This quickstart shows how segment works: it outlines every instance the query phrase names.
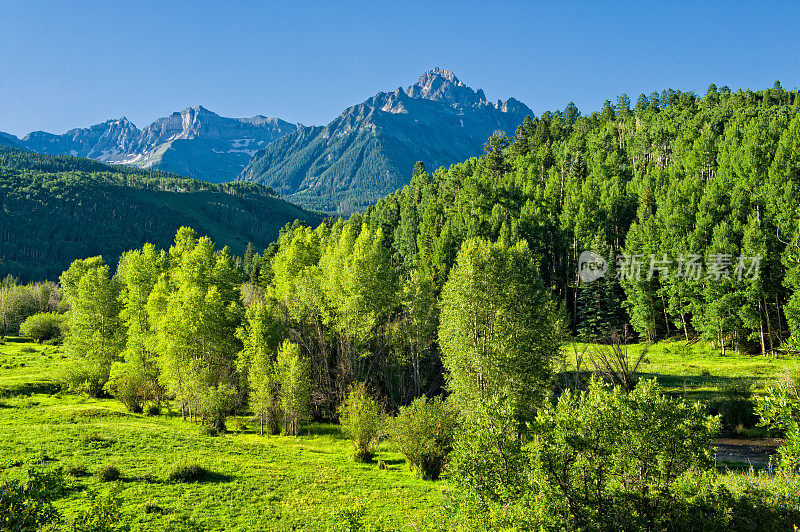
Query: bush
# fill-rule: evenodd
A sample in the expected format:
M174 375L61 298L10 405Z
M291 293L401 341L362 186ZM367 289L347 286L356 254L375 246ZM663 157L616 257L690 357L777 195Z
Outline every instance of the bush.
M787 372L780 381L768 389L766 394L758 398L756 408L761 419L760 424L769 428L785 431L785 442L779 449L782 467L796 471L800 470L800 373L791 373Z
M82 436L81 440L83 445L91 447L106 447L112 445L114 442L114 440L103 435L99 433L90 433Z
M201 482L210 478L213 474L208 470L196 464L182 464L174 467L170 472L167 479L171 482Z
M161 414L161 408L159 405L153 404L149 404L145 410L146 415L151 416L157 416Z
M67 474L73 477L83 477L89 475L88 469L85 464L81 463L75 463L67 466L66 471Z
M624 529L671 529L671 522L677 517L671 512L671 504L675 497L675 482L687 471L709 467L710 461L709 445L718 429L718 420L707 415L700 405L666 398L653 380L640 382L629 395L595 381L587 392L577 395L568 393L560 398L557 405L544 408L537 418L533 428L537 437L533 445L535 507L556 522L567 522L569 528L599 528L610 522ZM566 501L580 501L580 504L566 504Z
M339 412L341 426L343 431L352 442L352 455L355 461L368 462L374 455L374 448L380 438L382 426L382 417L380 405L367 394L365 384L361 383L351 386L349 393L344 402L340 405Z
M62 329L62 324L65 317L61 314L50 312L35 314L24 320L20 326L20 334L32 338L40 343L61 338L63 336Z
M90 491L86 493L86 502L82 505L82 509L72 521L69 532L123 532L129 530L129 527L121 522L122 518L121 511L122 501L119 495L120 487L118 483L107 495L98 495Z
M339 509L334 512L334 519L338 522L338 527L334 529L344 532L358 532L366 529L365 524L365 505L359 501L351 505Z
M146 502L141 505L141 509L144 513L149 514L165 515L165 514L169 513L168 510L155 503L151 502Z
M114 481L119 480L120 476L120 472L115 465L109 464L102 467L95 472L95 477L98 481L103 482L110 482Z
M473 527L489 522L499 527L513 525L522 529L615 530L675 530L684 510L677 503L682 477L711 468L710 444L719 427L718 419L707 415L701 405L665 397L654 381L640 381L629 394L594 379L588 390L581 393L565 392L555 405L547 404L540 410L528 433L515 440L512 431L501 428L513 419L512 410L502 410L484 427L473 427L466 442L459 441L453 456L453 476L460 484L458 495L459 515ZM683 493L687 501L694 495Z
M399 447L411 466L421 478L431 480L438 479L448 454L452 449L455 430L458 423L456 410L440 396L433 399L422 397L416 399L409 406L401 408L399 414L390 422L390 438Z
M234 388L226 384L223 384L216 387L208 387L200 398L200 410L202 419L212 428L218 433L222 433L226 432L226 420L229 414L234 412L237 402L237 393Z
M59 514L52 504L53 500L62 494L66 488L61 469L47 470L34 466L27 469L21 479L6 479L0 482L0 530L40 530L58 521Z

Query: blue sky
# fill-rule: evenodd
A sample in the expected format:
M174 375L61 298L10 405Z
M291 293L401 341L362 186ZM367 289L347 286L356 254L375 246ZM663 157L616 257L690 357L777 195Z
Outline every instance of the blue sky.
M660 2L656 3L468 2L289 2L65 2L0 0L0 130L20 135L36 129L59 132L125 115L139 127L174 111L200 104L224 116L268 115L306 124L326 124L348 106L358 103L377 92L411 84L424 71L435 66L448 68L472 88L483 88L490 99L517 97L537 113L563 107L572 99L584 113L601 108L603 101L626 91L634 102L639 93L668 88L704 92L710 83L756 89L770 87L778 78L787 89L800 85L800 4L785 2Z

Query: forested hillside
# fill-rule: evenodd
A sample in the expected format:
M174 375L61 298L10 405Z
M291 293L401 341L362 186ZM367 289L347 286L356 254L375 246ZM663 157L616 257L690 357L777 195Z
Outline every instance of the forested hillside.
M389 244L394 266L405 279L424 279L438 294L463 240L473 236L527 242L539 262L543 278L576 331L588 339L603 339L612 328L622 330L629 324L642 338L652 340L668 336L707 337L724 353L726 346L757 353L775 349L791 333L800 337L798 218L800 202L800 102L798 91L785 91L777 82L772 89L757 92L710 88L705 96L671 90L640 96L633 105L625 94L588 116L581 116L575 106L525 121L513 138L493 137L483 157L438 170L431 175L417 167L410 186L383 199L362 218L371 229L381 228ZM601 281L579 284L578 259L582 250L593 250L608 259L611 269ZM698 275L688 275L686 266L693 255L703 268ZM632 266L642 274L630 275ZM740 256L748 259L741 269Z
M321 217L279 199L269 188L248 183L216 185L158 172L122 167L112 167L82 158L47 156L0 147L0 275L13 275L23 281L55 279L74 259L99 253L114 260L124 251L152 242L164 247L169 245L178 227L191 225L237 253L242 254L248 242L263 247L275 240L281 227L297 219L318 223Z

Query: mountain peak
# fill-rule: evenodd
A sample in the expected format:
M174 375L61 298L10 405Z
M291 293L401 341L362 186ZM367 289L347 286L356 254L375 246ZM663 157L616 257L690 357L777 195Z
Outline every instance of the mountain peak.
M482 91L476 92L459 80L453 72L449 70L436 67L422 74L417 82L408 88L407 92L410 97L431 100L446 103L452 105L472 106L486 102Z
M183 110L181 114L187 114L197 116L220 116L201 105L194 107L188 107Z

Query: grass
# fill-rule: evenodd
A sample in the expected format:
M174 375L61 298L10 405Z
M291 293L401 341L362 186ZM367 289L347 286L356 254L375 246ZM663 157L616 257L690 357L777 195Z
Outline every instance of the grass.
M114 399L93 399L60 391L53 377L66 362L59 347L37 345L13 337L0 346L0 475L16 472L29 460L45 461L48 467L64 467L71 488L54 503L68 521L86 506L86 490L104 494L117 488L123 501L122 520L134 530L343 530L355 518L388 530L425 530L436 519L442 502L443 483L420 480L409 469L403 456L387 443L381 443L379 457L389 468L380 470L376 463L356 464L350 457L350 447L335 424L313 424L302 427L299 437L258 435L257 424L243 418L228 421L229 428L250 424L245 428L214 437L204 435L201 428L164 409L161 415L130 414ZM657 378L668 392L706 399L717 396L726 384L741 379L751 380L760 391L786 367L797 367L797 360L730 355L722 358L701 344L676 342L651 345L642 371ZM119 470L119 480L105 483L104 467L113 466ZM569 361L572 357L570 345L564 349Z
M442 483L419 480L408 468L402 455L384 443L380 453L389 470L379 469L376 463L357 464L349 458L350 448L336 425L314 424L302 428L300 437L259 436L254 422L245 430L212 437L202 435L201 427L173 415L150 416L129 413L114 399L93 399L61 392L53 395L30 391L49 382L48 369L61 364L59 347L34 346L39 354L21 353L19 347L32 344L8 342L0 347L0 359L12 361L13 369L0 369L0 390L4 390L6 408L0 409L0 471L11 473L23 466L25 461L47 459L47 467L63 467L73 488L54 503L68 520L86 506L86 489L105 494L118 484L123 503L122 518L135 530L174 530L183 528L203 530L336 530L348 519L348 508L364 509L364 522L375 523L387 529L423 529L441 500ZM106 482L105 467L112 465L119 470L119 482ZM234 419L230 419L227 426L235 427Z
M15 337L6 337L4 342L0 347L0 397L5 397L23 394L48 393L56 393L60 387L54 377L67 362L60 348L56 346L36 344L30 339Z
M702 342L688 343L684 341L663 341L651 345L633 344L628 347L630 354L634 357L644 349L648 350L642 363L639 368L640 378L655 378L667 393L684 396L688 398L710 400L719 397L723 389L735 383L745 382L751 385L755 394L761 393L785 371L800 369L800 359L788 356L750 356L730 351L723 357L708 344ZM566 344L562 351L565 357L567 371L575 371L575 350L580 353L593 348L587 343ZM582 364L582 371L590 370L592 366L586 351Z

